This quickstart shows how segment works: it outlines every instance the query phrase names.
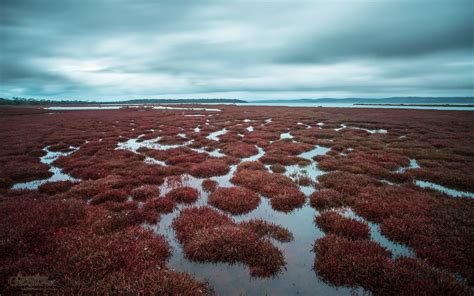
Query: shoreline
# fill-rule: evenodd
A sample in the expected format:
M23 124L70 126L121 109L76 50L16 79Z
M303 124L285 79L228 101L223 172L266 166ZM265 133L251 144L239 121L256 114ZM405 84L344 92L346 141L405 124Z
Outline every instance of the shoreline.
M411 107L409 106L418 107L474 107L474 104L406 104L386 103L356 103L352 105L363 106L404 106Z

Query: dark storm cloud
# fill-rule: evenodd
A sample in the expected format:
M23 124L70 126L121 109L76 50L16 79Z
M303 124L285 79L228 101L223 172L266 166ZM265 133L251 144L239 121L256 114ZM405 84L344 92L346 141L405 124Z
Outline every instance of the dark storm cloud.
M453 1L284 1L255 3L248 1L115 1L107 0L89 1L18 1L2 0L0 10L0 80L0 95L6 96L127 98L132 97L184 97L223 96L282 98L286 97L428 95L472 95L474 87L473 36L473 2L461 0Z
M318 28L301 33L299 39L288 49L288 53L283 54L282 61L287 62L305 63L364 57L381 58L406 57L407 58L450 51L473 49L474 45L474 2L470 0L449 2L433 1L394 1L385 3L381 1L369 1L362 15L350 15L346 18L341 18L340 23L332 27Z

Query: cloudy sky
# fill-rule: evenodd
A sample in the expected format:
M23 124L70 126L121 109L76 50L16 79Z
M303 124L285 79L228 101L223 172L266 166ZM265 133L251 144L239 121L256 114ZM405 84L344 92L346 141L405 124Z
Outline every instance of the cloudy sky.
M282 98L424 96L474 96L474 0L366 0L258 1L218 1L72 0L0 0L0 97L14 97L97 99L218 97L250 99Z

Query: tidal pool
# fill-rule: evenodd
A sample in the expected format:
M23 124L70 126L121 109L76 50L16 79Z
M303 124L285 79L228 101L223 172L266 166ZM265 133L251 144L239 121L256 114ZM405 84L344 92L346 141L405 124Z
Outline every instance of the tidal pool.
M417 163L416 159L410 159L409 161L409 165L406 167L401 167L396 170L397 173L402 173L406 171L407 170L411 169L415 169L420 168L419 164Z
M52 163L60 157L69 155L78 150L80 148L73 147L69 147L74 150L67 152L54 152L49 150L49 145L43 149L47 154L41 157L40 158L40 162L46 164L50 166L49 170L53 175L46 179L36 180L28 182L21 183L17 183L12 186L12 189L28 189L32 190L37 188L42 185L49 182L66 181L78 182L81 180L76 179L71 176L67 174L62 172L61 168L54 166Z
M220 136L227 133L228 130L225 127L224 129L214 132L210 133L206 138L211 140L218 141L219 141L219 136Z
M285 133L281 133L280 135L280 139L291 139L295 138L290 134L292 133L289 132Z

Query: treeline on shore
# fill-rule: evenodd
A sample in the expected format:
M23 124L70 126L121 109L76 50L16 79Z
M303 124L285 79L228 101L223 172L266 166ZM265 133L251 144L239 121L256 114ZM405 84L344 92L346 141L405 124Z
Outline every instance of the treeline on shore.
M138 99L122 101L116 101L102 102L94 101L72 100L55 100L45 99L25 98L21 98L15 97L10 99L4 98L0 98L0 105L66 105L89 104L148 104L178 104L176 103L185 104L201 104L206 103L213 104L217 104L221 103L224 104L247 103L243 100L233 99L188 99Z

